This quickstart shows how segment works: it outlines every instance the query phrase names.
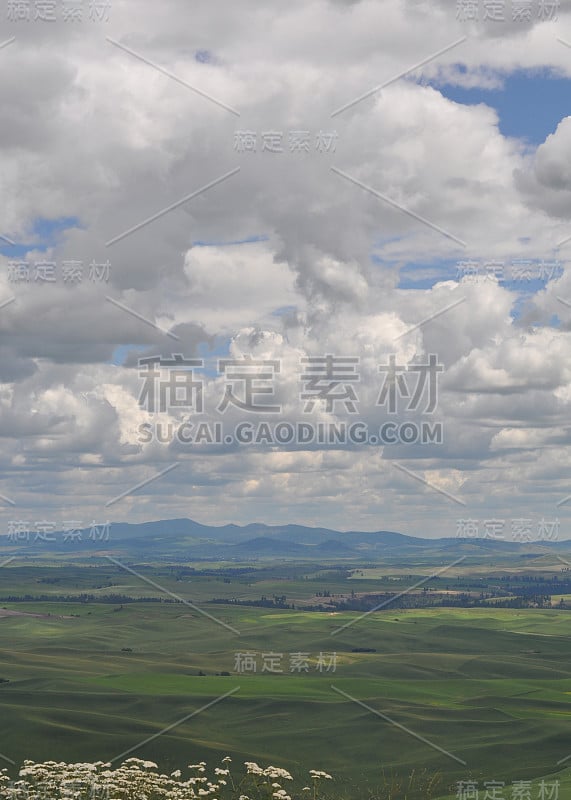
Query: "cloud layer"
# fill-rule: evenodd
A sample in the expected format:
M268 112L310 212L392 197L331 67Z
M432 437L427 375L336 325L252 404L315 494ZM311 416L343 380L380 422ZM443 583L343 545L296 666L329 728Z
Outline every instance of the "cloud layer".
M206 522L295 522L367 529L392 528L419 535L455 535L457 518L561 517L564 536L568 494L571 385L571 287L568 272L530 291L529 281L510 286L490 273L477 281L449 270L457 262L565 261L571 242L570 116L534 152L520 139L502 137L493 107L455 104L434 87L435 81L494 87L515 70L546 70L571 79L571 51L557 40L571 38L571 9L562 2L557 21L463 22L449 3L300 0L275 8L244 0L216 11L211 3L113 1L107 22L9 22L4 27L16 40L0 50L0 96L5 113L0 138L0 180L4 202L0 233L18 245L1 247L0 310L0 462L3 468L3 525L14 519L140 520L189 515ZM140 406L139 356L204 358L204 418L214 425L226 385L217 359L251 357L281 363L274 387L284 423L308 421L300 396L301 359L329 354L359 359L358 418L374 428L391 417L377 402L389 358L406 367L422 364L434 353L442 366L437 407L430 420L443 424L443 443L258 446L141 441L141 424L180 424L186 412L178 407L156 416ZM425 266L433 272L429 287L404 289L402 270ZM352 417L343 404L314 408L313 422L336 423ZM108 508L107 501L176 462L181 466ZM245 413L230 407L223 418L238 425ZM425 420L421 409L408 409L398 419ZM71 264L84 272L71 280ZM56 221L70 220L58 233Z

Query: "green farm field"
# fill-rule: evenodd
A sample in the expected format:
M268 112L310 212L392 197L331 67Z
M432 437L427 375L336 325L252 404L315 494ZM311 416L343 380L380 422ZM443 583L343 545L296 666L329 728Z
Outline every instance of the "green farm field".
M386 609L364 616L356 612L318 613L299 610L145 602L118 604L43 601L8 603L0 613L0 694L3 724L0 730L0 753L18 764L25 760L118 760L127 754L157 761L163 769L175 769L202 758L212 764L227 754L239 761L254 759L299 771L307 768L324 769L336 776L339 796L378 791L387 775L404 776L424 770L442 775L440 794L446 797L457 780L536 780L556 773L566 783L565 759L571 752L571 666L568 661L571 618L566 611L554 609ZM281 674L263 670L266 654L278 654ZM305 653L307 670L291 671L290 655ZM66 577L66 591L81 580L71 574ZM250 670L236 662L250 653Z

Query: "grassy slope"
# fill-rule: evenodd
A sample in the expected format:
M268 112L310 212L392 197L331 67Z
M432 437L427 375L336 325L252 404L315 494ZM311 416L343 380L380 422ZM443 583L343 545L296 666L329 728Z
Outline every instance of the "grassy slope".
M172 769L202 757L210 762L225 754L298 768L324 768L348 780L378 784L383 767L405 774L414 768L445 771L448 783L472 775L483 779L524 780L555 772L557 760L570 753L569 718L571 711L571 669L568 658L571 618L561 611L461 610L385 611L365 618L332 636L340 626L358 617L354 614L328 615L246 608L208 608L241 631L239 637L190 609L157 604L129 605L116 612L111 605L17 604L16 609L52 613L50 618L14 617L0 620L0 675L11 682L0 686L3 725L0 731L0 751L19 763L23 758L75 760L111 759L239 685L239 691L135 751ZM287 657L283 663L286 674L214 676L215 671L233 671L235 652L338 652L336 673L287 674ZM466 767L332 690L333 685L467 762ZM375 647L377 653L352 653L353 647ZM80 614L66 620L55 615Z

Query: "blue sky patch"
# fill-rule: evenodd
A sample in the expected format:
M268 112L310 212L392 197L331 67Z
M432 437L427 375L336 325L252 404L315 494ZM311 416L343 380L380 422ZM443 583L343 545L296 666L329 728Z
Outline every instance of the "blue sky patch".
M266 235L255 235L239 240L215 241L197 240L191 243L193 247L216 247L237 245L261 242L266 241L270 238Z
M202 49L195 52L195 60L200 63L212 63L214 59L212 53L206 49Z
M519 138L531 145L537 146L555 131L560 121L571 113L571 79L558 76L547 70L519 70L509 75L502 76L503 87L498 89L466 88L455 85L428 82L443 95L454 102L466 105L476 105L482 103L495 109L499 117L499 129L504 136Z
M126 344L117 346L114 350L111 358L110 363L116 366L121 366L126 363L129 355L132 351L142 353L149 349L147 345Z
M212 347L205 343L198 344L198 353L200 358L204 359L204 367L203 371L205 375L211 378L215 378L219 376L218 367L218 359L226 358L230 357L230 349L231 339L226 337L219 337Z
M29 233L26 237L27 242L17 242L13 245L0 241L0 254L12 258L21 258L32 250L43 252L57 245L66 231L73 228L80 228L81 224L79 219L75 217L64 217L56 219L39 218L35 220Z

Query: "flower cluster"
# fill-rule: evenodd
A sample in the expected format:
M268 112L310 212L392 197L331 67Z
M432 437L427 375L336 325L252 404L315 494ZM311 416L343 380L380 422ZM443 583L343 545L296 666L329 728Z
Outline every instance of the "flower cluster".
M10 780L6 770L0 770L0 800L199 800L204 797L210 800L293 800L293 791L282 787L282 781L294 782L293 776L285 769L274 766L261 767L255 762L245 762L245 772L239 777L232 774L230 757L226 756L222 761L222 766L215 767L212 777L208 777L206 761L187 765L191 775L184 779L180 768L168 774L159 772L156 762L130 757L115 769L110 762L72 763L49 761L40 764L29 760L25 761L16 780ZM309 774L313 782L313 798L317 798L317 784L322 778L331 779L330 775L322 771L310 770ZM311 787L304 787L301 797L307 797L303 792L312 791Z

